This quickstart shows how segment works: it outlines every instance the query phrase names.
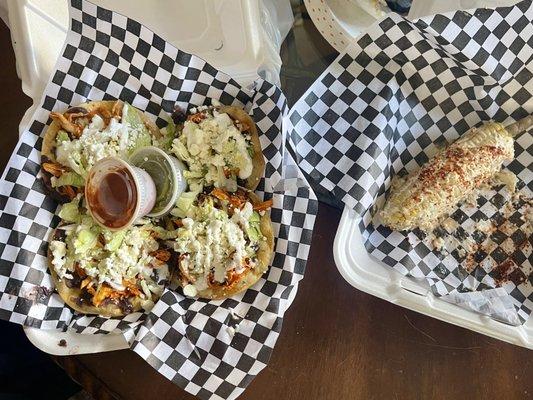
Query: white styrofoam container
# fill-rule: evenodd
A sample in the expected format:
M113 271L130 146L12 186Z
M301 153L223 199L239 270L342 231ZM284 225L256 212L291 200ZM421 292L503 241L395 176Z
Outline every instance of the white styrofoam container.
M478 8L493 8L513 5L519 2L521 0L449 0L445 1L441 0L413 0L408 16L411 19L415 19L434 14L440 14L455 10L468 10Z
M124 14L139 21L182 50L196 54L245 85L257 78L257 70L271 54L265 54L262 38L263 32L260 21L260 9L257 2L250 0L237 0L222 2L211 0L158 0L149 2L140 0L117 1L109 0L91 0L95 4ZM26 94L35 99L39 98L54 67L65 38L69 23L67 0L8 0L8 10L13 42L21 79L26 83Z
M342 276L353 286L363 291L391 302L432 317L514 344L533 349L533 317L523 326L515 327L498 322L488 317L459 307L434 296L426 283L406 277L371 257L364 247L362 236L358 227L358 219L354 212L346 208L343 212L334 243L334 255L336 264ZM304 0L308 11L315 24L324 37L337 51L341 52L373 23L378 20L358 8L354 0ZM408 17L414 19L428 15L462 9L470 9L478 7L487 7L508 6L516 3L520 0L414 0Z
M97 353L125 349L129 348L128 341L120 334L110 334L100 335L80 334L49 330L43 330L35 328L24 327L24 331L27 337L33 345L46 353L59 356L80 354Z
M276 47L268 36L264 24L265 12L272 18L269 28L275 28L277 24L290 25L292 15L282 0L265 5L253 0L235 0L222 2L215 0L154 0L150 1L136 0L121 1L105 0L90 0L95 4L122 13L140 22L180 49L198 55L220 70L230 75L243 86L248 86L257 78L260 71L276 84L281 61ZM17 62L17 71L22 83L23 91L34 100L34 106L27 111L20 125L20 130L24 129L30 119L54 68L65 39L69 24L67 0L7 0L7 11L12 40ZM35 346L48 353L58 355L93 353L128 348L128 343L121 334L85 335L31 328L25 327L25 333ZM288 28L280 27L282 36Z
M116 10L141 21L153 30L183 50L197 54L244 84L254 81L259 66L278 61L268 55L260 43L263 33L257 29L259 13L254 0L238 0L215 3L211 0L159 0L150 4L136 0L125 2L115 2L111 0L92 0L97 4ZM361 290L412 310L524 347L533 348L533 322L531 318L525 326L514 327L503 324L479 314L465 310L435 297L425 285L405 277L370 257L364 248L354 212L345 208L335 237L334 250L335 261L342 276L352 285ZM19 75L22 79L24 92L34 99L39 99L61 49L68 24L68 12L65 0L8 0L9 16ZM113 334L93 336L25 328L26 334L31 342L45 352L58 355L93 353L128 348L128 343L121 334ZM355 9L346 7L347 0L329 0L335 10L342 9L342 13L334 12L321 1L320 6L310 13L324 30L323 34L332 44L335 39L353 40L363 29L376 20ZM203 13L210 7L215 7L217 17L205 17L176 27L176 15L180 11ZM236 30L244 36L233 35L222 30L234 25L225 20L236 16L244 23ZM154 13L154 3L174 11L167 13ZM425 15L436 9L416 8L412 14ZM475 0L456 0L461 2L460 8L472 8L468 4ZM209 39L210 35L217 35L224 38L223 46L213 38ZM319 1L306 0L307 7L318 6ZM339 41L333 45L341 52L344 44ZM498 4L517 2L514 0L499 0ZM59 346L60 339L65 339L67 345ZM232 7L239 7L237 14ZM415 0L414 5L424 2ZM26 126L24 119L20 127ZM429 2L434 5L441 2ZM356 19L349 17L356 14ZM223 53L229 55L219 57Z
M375 17L368 14L362 9L352 0L304 0L307 11L316 27L325 39L340 53L359 36L364 30L378 20Z
M368 13L358 5L358 0L304 0L308 12L315 25L323 36L338 52L342 52L347 46L357 40L358 36L379 19ZM457 10L465 10L482 7L492 8L513 5L521 0L414 0L407 18L414 20L425 16ZM373 3L369 0L364 0L368 3Z
M529 319L526 324L517 327L498 322L488 317L459 307L434 296L426 284L404 276L370 256L364 247L363 238L358 227L359 219L353 210L345 208L343 212L334 242L334 254L335 262L341 274L350 284L358 289L393 303L435 318L514 344L528 348L533 350L533 318Z
M274 84L279 79L280 57L262 22L265 13L274 13L270 8L282 9L283 2L279 0L279 5L268 8L255 0L235 0L222 2L214 0L154 0L150 1L136 0L121 1L105 0L91 0L95 4L121 13L139 21L162 37L182 50L198 55L220 70L230 75L243 86L249 86L258 76L258 71L267 76ZM23 91L36 102L40 99L43 90L47 83L63 45L69 25L68 0L7 0L7 10L12 40L17 62L17 72L22 81ZM33 106L26 113L20 125L21 129L26 126L34 110ZM285 23L289 20L286 15L276 17L283 20L275 23Z

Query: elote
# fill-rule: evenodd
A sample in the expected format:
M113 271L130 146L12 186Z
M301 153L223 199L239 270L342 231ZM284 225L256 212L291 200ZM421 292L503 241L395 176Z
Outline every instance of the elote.
M512 160L514 156L514 137L532 124L533 118L530 116L506 128L498 122L489 122L478 128L473 128L455 142L439 153L417 171L393 183L390 196L380 214L381 222L393 230L411 230L417 228L429 232L434 229L442 218L453 212L457 204L465 199L484 183L488 182L501 168L503 162Z

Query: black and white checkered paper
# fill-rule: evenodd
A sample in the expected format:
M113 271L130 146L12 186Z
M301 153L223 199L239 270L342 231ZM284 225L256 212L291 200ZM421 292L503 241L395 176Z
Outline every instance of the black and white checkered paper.
M289 135L294 143L299 166L320 188L331 193L360 216L360 226L368 252L387 265L406 275L427 281L435 294L446 300L515 325L524 323L533 308L531 239L519 256L528 279L519 285L509 282L496 289L490 273L478 267L472 275L460 268L458 259L440 254L414 234L392 232L373 219L375 209L384 203L385 194L395 174L412 171L427 161L443 144L451 142L472 127L491 119L505 123L511 123L533 112L533 4L524 0L513 7L458 12L430 17L413 22L393 14L374 25L351 46L326 70L289 112ZM516 158L506 166L522 181L522 191L530 196L533 189L533 138L530 131L517 138L515 146ZM495 205L500 194L495 191L478 201L479 210L463 207L454 215L462 228L481 219L495 220L499 211ZM483 257L498 260L502 255L496 251ZM514 241L519 235L507 238Z
M236 398L268 361L280 331L284 314L294 298L299 280L303 277L318 203L307 182L285 149L285 137L281 125L287 111L285 99L279 88L259 79L252 90L245 89L198 57L180 51L136 21L84 1L72 0L70 9L71 25L62 54L30 125L23 133L0 181L0 319L43 329L63 329L86 334L106 333L123 334L129 341L131 348L162 374L186 390L203 399ZM271 214L276 240L274 257L267 273L256 285L239 295L220 301L208 301L185 298L178 289L168 288L149 314L135 313L119 319L79 315L66 306L53 290L53 283L47 268L47 240L53 227L58 224L57 204L46 195L40 174L40 152L42 136L50 122L49 111L60 111L88 100L118 99L128 102L152 116L161 127L176 105L186 108L209 103L212 97L222 103L242 106L250 112L256 122L266 163L265 177L261 181L258 192L261 198L274 198Z

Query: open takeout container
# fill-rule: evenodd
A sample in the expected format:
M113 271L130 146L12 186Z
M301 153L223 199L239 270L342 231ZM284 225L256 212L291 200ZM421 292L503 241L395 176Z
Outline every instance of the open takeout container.
M278 87L259 77L251 87L245 87L201 58L182 51L134 19L83 0L70 0L70 28L53 73L24 130L3 174L0 189L0 318L26 327L27 336L39 348L52 354L70 354L106 351L129 347L166 378L200 398L236 398L267 364L280 332L284 314L294 298L299 280L303 279L317 206L316 197L286 149L283 121L287 110L286 100ZM184 109L209 104L213 98L225 104L244 108L255 120L266 165L265 172L256 191L259 198L272 199L271 219L275 238L274 254L268 270L256 284L244 292L227 299L213 301L187 298L178 291L168 287L150 312L129 314L121 318L80 315L68 307L54 291L47 260L47 241L58 222L57 205L46 193L40 170L42 136L50 123L50 111L61 111L89 100L121 99L141 110L162 128L176 105Z
M508 124L533 113L533 80L530 73L532 48L529 39L532 35L533 5L528 0L511 7L462 11L428 17L412 22L393 13L371 26L344 50L289 111L289 134L292 138L300 167L320 192L328 193L345 206L334 244L335 261L342 276L354 287L410 309L527 348L533 348L533 319L529 317L533 306L530 270L529 283L469 292L463 285L464 274L457 272L458 265L440 263L428 246L409 245L398 234L374 225L372 210L381 201L394 173L414 170L426 161L444 141L451 142L468 129L491 119ZM525 185L524 190L533 192L533 140L531 130L517 138L515 147L516 157L508 166ZM481 271L480 276L469 280L480 287L488 273ZM525 250L526 277L531 257ZM473 221L472 214L465 215L467 221Z
M369 255L364 246L364 240L359 229L360 219L352 209L346 207L343 211L338 229L335 237L333 253L337 267L343 278L355 288L406 308L473 331L513 344L528 348L533 350L533 319L529 318L525 324L518 326L509 325L495 320L490 317L460 307L435 296L424 281L412 279L403 275L378 261Z

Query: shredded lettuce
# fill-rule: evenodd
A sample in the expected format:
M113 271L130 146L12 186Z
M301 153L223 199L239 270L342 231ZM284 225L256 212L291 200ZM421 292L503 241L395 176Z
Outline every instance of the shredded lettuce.
M69 203L64 203L59 212L59 217L64 221L72 223L77 223L81 221L81 214L79 210L79 199L77 198Z
M122 123L128 123L132 129L146 129L142 120L141 116L136 109L129 104L125 102L123 106L122 115Z
M182 160L189 162L191 157L190 156L189 152L185 144L178 138L177 138L172 141L172 151Z
M176 125L172 119L173 118L169 118L167 122L168 122L168 125L166 127L166 132L167 136L174 138L176 134Z
M185 192L181 194L176 202L176 206L171 212L171 214L179 218L185 218L189 210L193 204L199 192Z
M84 187L85 183L84 179L78 174L74 172L64 172L61 176L57 178L52 181L52 187L67 186L67 185L77 187Z
M183 171L183 175L187 180L192 179L202 179L204 174L200 171L196 171L194 172L190 171L186 170L188 171Z
M70 141L70 139L67 132L63 130L59 130L56 136L56 142L58 145L66 141Z
M106 242L105 247L106 250L113 252L117 250L121 245L123 241L126 234L126 230L116 231L118 232L112 232L107 230L103 230L103 232L104 238Z
M97 226L96 223L90 215L82 215L81 218L81 225L82 225L89 228L95 226Z
M144 294L147 298L149 298L151 297L151 293L145 280L141 280L140 283L142 289Z
M168 123L166 127L160 130L162 134L162 138L158 139L156 145L168 153L170 151L173 145L173 141L176 135L176 125L170 117Z
M189 181L188 183L190 191L190 192L194 192L199 193L203 191L203 184L202 184L199 182L193 181Z
M250 223L257 222L259 223L261 219L261 218L258 212L257 211L253 211L252 215L250 216L249 221Z
M132 152L139 148L149 146L152 144L152 139L150 133L145 125L143 121L140 113L138 110L127 103L124 103L122 114L122 122L128 124L132 130L136 130L138 132L137 139L133 142L128 145L128 151Z
M154 231L159 239L166 240L175 239L178 235L178 229L174 230L168 230L162 227L158 226L153 226L151 229Z
M140 148L150 146L152 145L152 141L151 136L147 130L146 131L140 134L139 135L136 141L131 144L128 151L131 153L136 150Z
M83 254L93 248L97 243L98 237L98 233L97 229L83 229L78 232L74 240L73 239L73 244L75 249L75 253L79 254Z

